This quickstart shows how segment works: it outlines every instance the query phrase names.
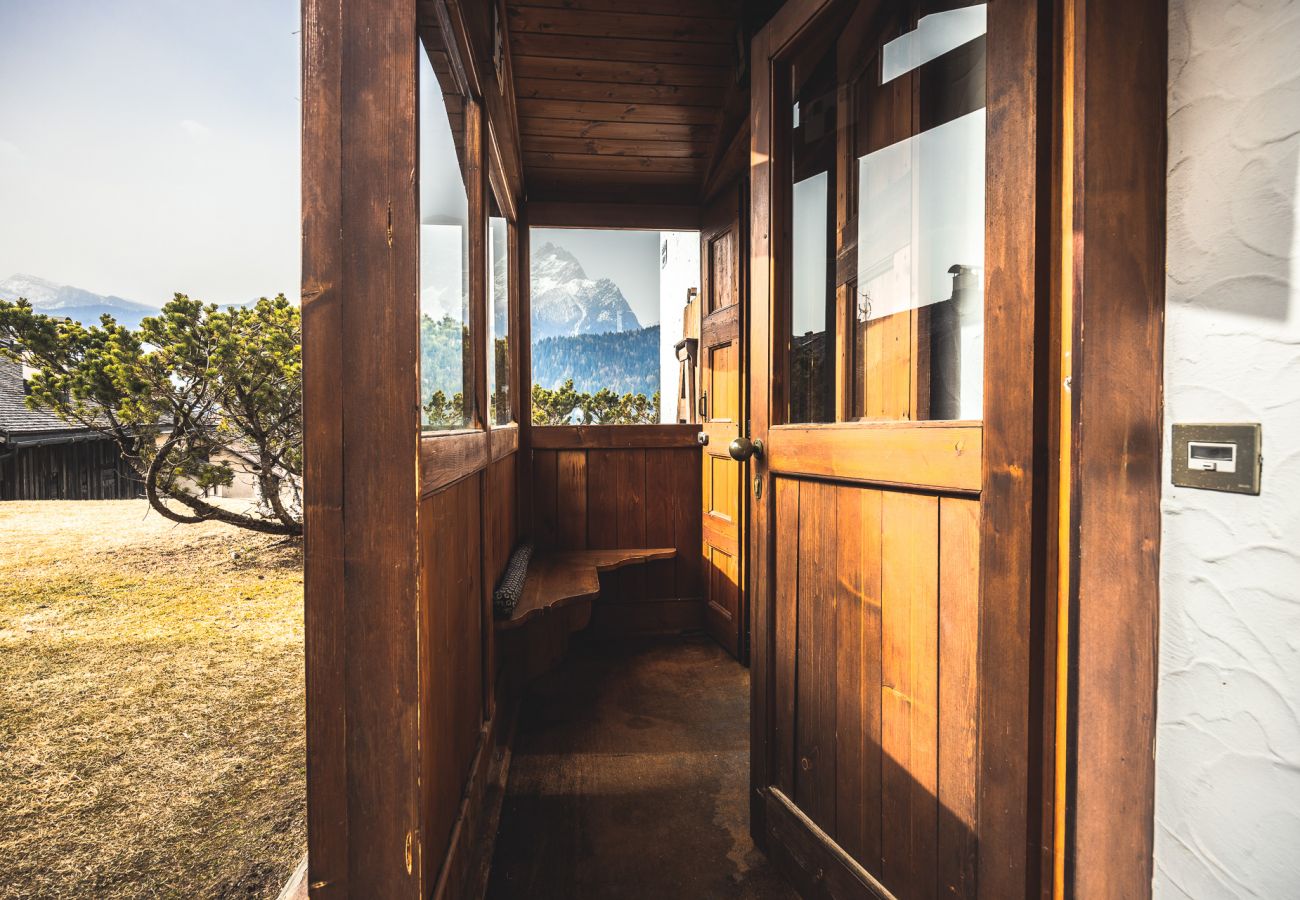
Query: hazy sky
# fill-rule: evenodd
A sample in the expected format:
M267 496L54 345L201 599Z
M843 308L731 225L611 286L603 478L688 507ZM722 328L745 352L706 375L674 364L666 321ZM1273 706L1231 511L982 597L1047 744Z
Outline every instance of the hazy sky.
M578 259L589 279L608 278L619 286L642 326L658 324L660 315L659 274L660 270L660 233L655 231L532 228L532 248L538 248L549 241L563 247Z
M0 0L0 218L0 280L16 271L160 306L177 290L210 302L236 302L281 292L297 296L300 270L298 4L295 0L223 0L214 4L183 0Z

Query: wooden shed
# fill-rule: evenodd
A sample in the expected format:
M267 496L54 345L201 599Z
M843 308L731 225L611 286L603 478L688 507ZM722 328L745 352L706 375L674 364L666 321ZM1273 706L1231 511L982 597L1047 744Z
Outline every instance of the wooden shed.
M0 356L0 500L95 500L136 498L143 496L143 485L131 466L122 456L117 444L94 430L73 425L46 411L28 409L21 364Z
M1166 26L1164 6L1107 0L658 0L304 0L303 248L309 891L318 898L697 897L1141 897L1150 895L1156 571L1159 484ZM531 423L529 230L538 226L699 231L698 424L534 427ZM464 244L464 388L447 427L429 428L421 380L422 240L434 226ZM497 617L492 594L515 547L535 544L519 606ZM431 212L427 190L456 201Z

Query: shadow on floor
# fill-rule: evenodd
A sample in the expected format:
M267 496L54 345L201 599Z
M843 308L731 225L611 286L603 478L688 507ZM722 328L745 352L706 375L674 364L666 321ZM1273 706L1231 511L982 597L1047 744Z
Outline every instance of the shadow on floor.
M560 669L536 682L523 701L488 891L489 900L516 898L656 898L742 898L748 900L796 897L750 840L748 822L749 673L707 638L576 643Z

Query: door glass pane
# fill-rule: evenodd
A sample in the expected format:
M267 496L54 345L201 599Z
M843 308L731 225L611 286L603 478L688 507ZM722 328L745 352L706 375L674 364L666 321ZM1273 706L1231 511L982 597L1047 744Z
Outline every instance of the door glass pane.
M510 389L510 360L508 347L509 329L511 271L508 246L509 228L508 221L501 215L496 199L492 196L488 223L488 257L489 273L488 284L490 311L490 351L488 355L489 416L492 424L501 425L511 422Z
M464 428L472 422L472 368L469 301L469 216L465 136L466 100L457 90L444 49L437 42L437 36L426 36L420 56L419 82L420 328L420 368L422 419L425 430Z
M882 17L878 4L863 3L845 15L843 24L822 52L792 62L792 215L790 421L834 421L836 376L826 358L841 368L844 414L849 419L980 419L982 414L983 296L985 193L985 4L954 5L953 9L901 5ZM835 354L836 327L844 329L841 353Z

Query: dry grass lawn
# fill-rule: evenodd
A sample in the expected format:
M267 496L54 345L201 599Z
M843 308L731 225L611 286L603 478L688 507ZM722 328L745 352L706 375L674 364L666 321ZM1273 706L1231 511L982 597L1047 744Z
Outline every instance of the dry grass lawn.
M305 816L301 546L219 525L175 526L148 510L145 502L0 502L0 898L274 897L305 849Z

